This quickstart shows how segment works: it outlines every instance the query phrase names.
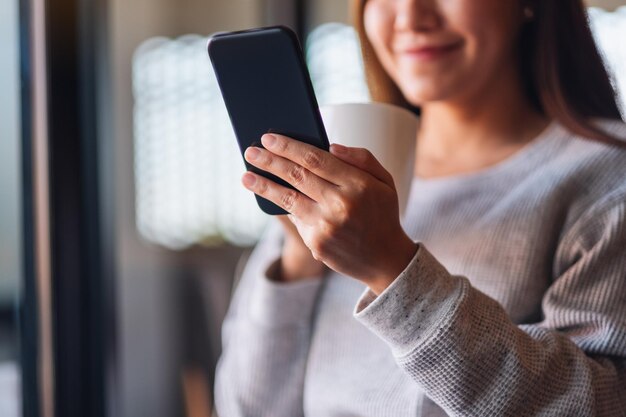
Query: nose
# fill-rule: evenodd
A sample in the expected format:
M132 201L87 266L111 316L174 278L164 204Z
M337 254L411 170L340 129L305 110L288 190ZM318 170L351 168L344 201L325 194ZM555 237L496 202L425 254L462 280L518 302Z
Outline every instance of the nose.
M437 0L398 0L397 5L395 24L395 29L399 31L417 31L424 32L433 30L439 27L442 22L438 13Z

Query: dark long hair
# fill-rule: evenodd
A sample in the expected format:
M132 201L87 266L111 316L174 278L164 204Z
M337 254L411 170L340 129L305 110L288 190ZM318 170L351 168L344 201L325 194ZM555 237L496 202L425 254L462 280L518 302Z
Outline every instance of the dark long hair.
M616 98L616 94L591 32L585 7L582 0L525 0L524 5L533 11L533 17L523 25L519 39L521 74L529 99L539 112L557 121L574 134L591 139L619 146L626 147L626 142L607 134L591 122L593 118L622 120ZM354 25L359 35L364 62L367 82L373 100L395 104L407 108L412 108L399 89L386 72L377 58L364 30L363 13L366 0L352 0L352 13ZM520 0L520 13L523 4Z

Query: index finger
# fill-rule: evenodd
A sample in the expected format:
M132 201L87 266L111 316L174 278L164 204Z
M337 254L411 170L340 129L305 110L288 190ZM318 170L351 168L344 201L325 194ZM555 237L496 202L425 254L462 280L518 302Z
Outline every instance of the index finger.
M272 133L263 135L262 139L262 143L265 148L278 155L288 159L302 166L316 175L335 185L345 185L350 179L359 174L359 170L352 166L340 160L333 155L314 146L279 134Z

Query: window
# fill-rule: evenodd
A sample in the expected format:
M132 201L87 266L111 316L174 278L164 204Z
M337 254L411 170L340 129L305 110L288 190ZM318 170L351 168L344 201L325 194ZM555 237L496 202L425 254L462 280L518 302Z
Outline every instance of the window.
M318 101L320 106L331 104L351 102L366 102L370 100L369 94L364 78L363 67L357 35L352 27L341 23L327 23L319 26L310 33L306 43L307 49L306 56L310 73Z
M622 116L626 116L626 49L624 48L623 41L626 37L626 6L622 6L613 12L609 12L599 8L589 8L589 14L591 27L597 42L601 51L604 55L605 61L614 78L614 84L620 95L619 99L621 107Z
M175 39L153 38L146 41L135 52L133 64L135 169L137 226L144 239L174 249L181 249L197 243L215 245L224 241L243 246L253 244L267 222L266 216L257 209L255 199L239 182L245 169L212 68L206 53L207 38L189 35Z
M216 245L226 242L241 246L249 246L256 242L269 218L258 209L254 196L239 183L245 168L213 71L206 53L206 37L188 35L173 39L158 37L149 39L140 45L134 53L133 70L136 217L138 230L145 240L173 249L181 249L195 244ZM316 28L308 37L306 55L313 83L320 105L343 102L368 101L369 96L365 85L357 38L353 29L345 24L329 23Z
M21 202L22 198L21 183L21 155L19 150L21 142L19 56L18 45L18 2L13 0L8 0L0 3L0 88L3 93L3 98L0 102L0 198L2 202L0 206L0 415L4 417L16 417L21 414L21 371L19 363L19 325L17 321L21 298L22 270L22 229Z

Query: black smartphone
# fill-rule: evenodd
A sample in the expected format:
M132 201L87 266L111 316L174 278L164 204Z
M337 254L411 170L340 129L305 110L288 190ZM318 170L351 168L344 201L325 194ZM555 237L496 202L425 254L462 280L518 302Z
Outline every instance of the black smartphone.
M253 145L261 147L261 136L266 133L276 133L286 135L324 150L329 151L329 144L300 44L294 32L287 27L276 26L232 32L224 32L213 35L209 40L207 49L242 155L249 146ZM288 214L285 210L266 199L255 194L259 207L266 213L273 215ZM272 180L284 186L294 189L289 183L274 175L253 166L243 159L247 169Z

